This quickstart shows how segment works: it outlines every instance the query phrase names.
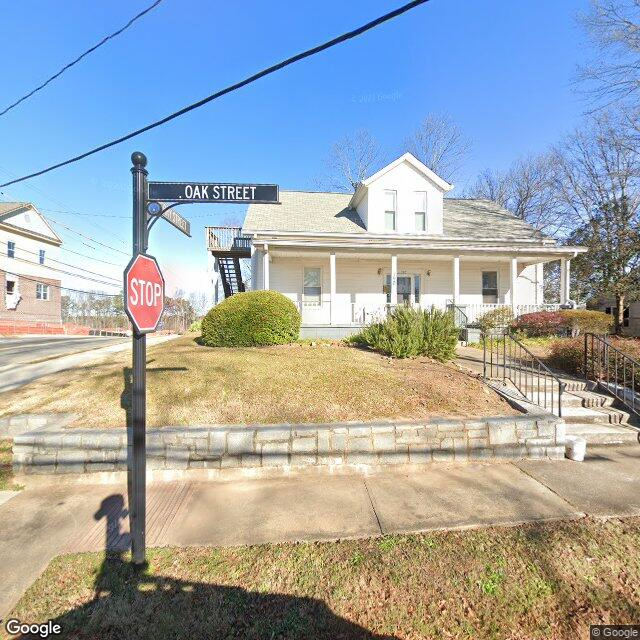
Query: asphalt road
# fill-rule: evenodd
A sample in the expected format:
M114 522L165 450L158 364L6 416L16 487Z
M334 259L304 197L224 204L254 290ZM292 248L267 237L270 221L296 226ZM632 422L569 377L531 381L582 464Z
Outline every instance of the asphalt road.
M114 337L82 336L24 336L26 337L4 338L0 339L0 368L30 363L103 347L124 342L130 338Z

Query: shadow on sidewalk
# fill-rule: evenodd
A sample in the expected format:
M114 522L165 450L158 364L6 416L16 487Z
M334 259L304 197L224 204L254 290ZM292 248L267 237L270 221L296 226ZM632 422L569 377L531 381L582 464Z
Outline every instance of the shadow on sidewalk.
M319 599L250 591L239 587L225 586L156 575L146 567L136 568L123 557L130 544L129 535L122 531L121 524L128 514L122 494L114 494L104 499L93 517L105 520L105 558L94 580L94 596L92 600L52 620L61 626L60 638L118 640L126 638L148 639L263 639L392 640L396 637L375 635L362 627L336 615ZM24 635L20 638L34 638L38 636Z

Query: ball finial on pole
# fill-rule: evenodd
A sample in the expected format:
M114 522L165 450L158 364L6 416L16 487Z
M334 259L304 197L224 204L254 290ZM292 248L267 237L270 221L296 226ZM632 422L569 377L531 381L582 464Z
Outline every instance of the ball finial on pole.
M144 153L137 151L131 154L131 160L134 166L146 167L147 163L147 159Z

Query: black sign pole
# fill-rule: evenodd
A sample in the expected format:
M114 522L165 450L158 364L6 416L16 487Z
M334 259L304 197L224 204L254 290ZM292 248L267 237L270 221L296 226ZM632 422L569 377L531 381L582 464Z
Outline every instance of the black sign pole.
M134 564L145 564L146 483L146 334L138 334L134 326L132 347L133 353L133 372L131 406L131 419L128 428L128 493L132 560ZM146 252L147 246L147 216L145 203L146 185L148 173L146 169L147 159L142 152L134 152L131 157L133 165L131 169L133 177L133 256Z

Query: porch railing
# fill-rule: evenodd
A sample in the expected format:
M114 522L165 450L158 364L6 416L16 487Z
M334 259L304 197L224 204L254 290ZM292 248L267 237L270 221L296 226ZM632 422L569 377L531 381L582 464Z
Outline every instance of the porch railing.
M205 228L208 250L213 251L246 252L251 250L251 238L243 234L241 227L214 226Z
M461 307L457 305L451 300L449 300L446 305L446 309L454 314L454 321L456 326L460 329L466 329L469 323L468 315L466 313Z
M587 332L584 337L584 359L583 366L586 379L593 381L627 406L630 410L640 417L640 362L626 354L610 342L606 337Z
M483 343L483 375L485 379L501 379L505 385L508 379L526 400L562 418L562 395L566 384L557 376L516 338L508 332L501 337L485 336Z

